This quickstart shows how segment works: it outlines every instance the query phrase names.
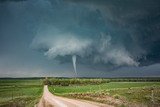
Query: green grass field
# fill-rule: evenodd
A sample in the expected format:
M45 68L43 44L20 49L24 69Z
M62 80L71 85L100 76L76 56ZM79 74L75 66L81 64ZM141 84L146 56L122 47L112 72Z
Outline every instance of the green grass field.
M14 106L23 107L32 107L38 102L40 97L41 97L43 89L42 82L40 79L0 79L0 107L10 107Z
M89 100L96 101L104 103L110 103L108 104L118 105L113 101L111 100L110 102L107 100L108 98L119 99L123 101L123 102L127 102L127 104L131 104L129 103L136 104L153 105L153 101L151 100L154 100L154 104L159 105L160 105L160 82L109 82L111 83L106 83L98 85L83 85L79 86L75 85L71 86L50 86L49 88L51 92L57 95L74 98L83 99ZM153 94L154 99L152 99L152 89L154 94L154 96ZM109 97L106 97L107 96Z
M121 82L112 82L115 81L119 81L119 79L113 80L112 81L108 79L84 79L80 78L76 80L72 78L72 79L59 78L57 79L53 78L49 78L50 80L45 81L47 80L39 79L34 79L28 78L30 79L0 79L0 107L32 107L36 104L37 104L39 100L42 95L43 89L43 84L45 83L49 83L49 90L54 94L61 96L72 98L82 99L100 102L110 104L116 106L126 106L135 104L137 104L133 106L141 105L139 107L143 105L151 106L155 106L160 105L160 81L159 83L156 79L157 82L138 82L140 80L136 80L137 82L123 82L122 83L123 79L121 79ZM125 79L124 81L130 81L126 79ZM140 81L144 81L142 78ZM55 84L57 85L52 85Z

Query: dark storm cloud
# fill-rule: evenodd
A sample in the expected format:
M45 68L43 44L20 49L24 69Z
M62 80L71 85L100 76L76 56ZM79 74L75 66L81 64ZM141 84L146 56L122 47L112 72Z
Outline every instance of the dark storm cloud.
M75 3L79 3L85 5L91 9L95 10L98 9L101 13L106 23L106 27L108 24L110 29L109 31L117 43L119 40L125 47L140 64L141 65L147 65L159 62L160 61L159 59L160 51L158 47L160 46L160 35L159 37L160 29L160 2L157 0L154 1L150 0L147 1L143 0L137 1L139 0L124 0L123 2L118 0L112 0L114 1L106 0L96 1L96 0L91 2L88 0L80 0L74 1L70 0Z
M60 12L60 14L52 15L60 18L55 21L53 16L53 25L47 30L51 34L47 34L43 39L44 31L41 30L34 41L36 45L40 43L40 50L43 42L43 45L49 45L47 51L47 46L44 54L54 58L59 57L57 59L68 62L68 55L76 54L80 56L80 62L86 62L89 64L94 63L106 66L108 65L119 66L147 65L152 64L159 62L159 57L160 51L158 50L160 37L159 34L160 18L159 14L160 8L160 1L151 1L145 2L144 0L140 1L131 0L131 1L126 0L122 2L122 1L113 0L113 1L108 0L94 1L89 1L85 0L86 1L80 0L75 1L63 2L61 1L57 2L58 4L57 6L55 2L51 1L52 7L55 12ZM82 39L77 43L72 43L77 40L75 39L79 40L80 38L85 38L86 42L89 37L89 43L82 48L85 50L81 50L81 43L85 44L84 40ZM71 35L76 38L70 41L68 46L64 43L68 41L68 35ZM72 48L80 48L80 50L71 49L73 44L73 46L77 45L77 47ZM53 39L54 40L58 41L60 44L55 44L55 42L51 43ZM53 31L51 28L60 30L62 31ZM56 36L61 36L61 40L57 39ZM58 50L57 47L61 44L62 45ZM43 40L48 36L48 40ZM83 51L83 55L78 54ZM73 34L67 34L71 32ZM67 48L67 51L63 50ZM65 17L65 20L62 18ZM49 29L52 31L50 32Z
M22 70L27 71L27 68L32 68L35 64L35 72L37 67L41 71L45 70L50 73L53 69L58 75L58 71L65 71L66 69L71 70L71 59L72 55L77 55L77 62L80 67L79 70L87 71L93 71L93 74L100 70L104 71L108 70L118 70L125 66L129 71L131 66L141 67L142 66L151 66L151 64L155 64L160 62L160 13L160 4L159 0L91 0L22 0L1 0L0 3L0 50L0 55L5 63L12 64L15 72L19 66L22 66ZM51 60L44 59L42 54ZM7 69L3 66L2 68L8 71L13 69ZM20 62L16 64L13 64L16 60ZM39 51L39 53L31 49L32 48ZM64 66L64 69L63 69L59 66ZM143 71L144 67L139 70ZM4 65L2 61L0 65ZM156 69L155 72L157 72L159 68ZM148 68L146 67L144 71ZM101 73L102 76L104 72Z
M0 0L0 3L7 2L17 2L26 1L28 0Z

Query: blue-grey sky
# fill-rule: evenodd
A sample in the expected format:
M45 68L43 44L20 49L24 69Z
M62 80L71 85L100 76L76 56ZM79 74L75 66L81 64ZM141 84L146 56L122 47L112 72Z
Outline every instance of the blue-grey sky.
M160 76L160 0L0 0L0 77L11 77L56 76L75 76L72 63L72 56L76 54L77 60L77 70L78 76L101 77L116 77L147 76Z

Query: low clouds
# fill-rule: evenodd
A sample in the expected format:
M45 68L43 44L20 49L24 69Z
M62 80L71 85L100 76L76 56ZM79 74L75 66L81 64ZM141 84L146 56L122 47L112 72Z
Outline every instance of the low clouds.
M101 34L101 36L97 49L98 49L97 52L99 54L95 55L94 61L96 62L100 62L103 61L105 63L110 63L116 66L121 66L125 65L132 66L138 66L138 62L136 62L128 51L122 46L118 46L112 43L111 44L111 39L112 39L110 35L107 35L107 36L103 34Z
M50 58L54 58L53 59L57 57L58 56L63 56L63 57L67 55L78 55L82 57L87 56L89 54L90 46L92 43L93 42L89 39L80 38L76 36L75 35L70 33L66 34L56 33L58 32L55 32L51 33L51 35L40 36L36 36L36 39L35 37L32 43L32 47L37 48L35 49L39 49L42 50L40 49L44 47L42 46L46 46L46 51L44 51L44 55Z
M89 48L89 45L92 43L88 40L85 40L81 39L83 40L78 39L73 36L69 37L66 38L66 35L64 39L64 37L57 39L55 40L57 41L53 41L54 43L52 47L51 45L51 47L46 53L45 51L45 55L50 57L54 58L59 55L61 56L70 55L78 55L82 57L87 55L85 55L87 52L87 48Z
M68 57L73 55L77 55L83 62L83 63L87 62L89 64L99 64L101 63L105 65L106 67L109 63L110 64L114 67L123 66L138 66L138 62L136 62L129 52L124 48L124 46L116 45L111 42L112 41L112 37L109 35L102 33L98 34L100 35L96 37L98 38L88 38L87 36L85 37L78 35L70 33L63 32L63 33L59 30L52 26L50 26L46 28L48 29L39 30L41 31L37 32L37 36L33 39L32 46L34 49L43 50L44 55L54 60L56 57L60 62L61 60L63 61L67 64L68 60L64 61ZM58 57L62 57L61 58L57 58Z

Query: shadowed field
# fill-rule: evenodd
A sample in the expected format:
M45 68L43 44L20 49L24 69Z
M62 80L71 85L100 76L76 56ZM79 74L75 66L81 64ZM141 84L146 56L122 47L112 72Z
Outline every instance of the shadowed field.
M41 96L43 89L42 83L40 79L0 79L0 107L14 107L12 106L21 107L33 107L39 100L39 99Z

